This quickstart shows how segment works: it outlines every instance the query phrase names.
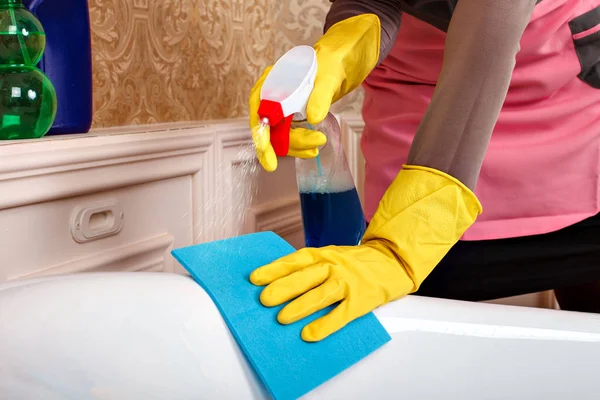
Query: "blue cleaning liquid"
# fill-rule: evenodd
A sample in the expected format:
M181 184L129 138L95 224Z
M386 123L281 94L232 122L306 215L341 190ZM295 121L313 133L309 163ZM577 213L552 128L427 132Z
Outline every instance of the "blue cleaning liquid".
M357 190L354 188L346 191L331 193L300 193L301 204L306 244L307 247L322 247L330 245L351 246L359 244L366 228L365 219Z

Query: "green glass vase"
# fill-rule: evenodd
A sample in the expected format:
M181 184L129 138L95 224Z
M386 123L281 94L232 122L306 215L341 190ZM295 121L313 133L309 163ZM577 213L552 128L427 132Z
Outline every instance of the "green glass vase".
M53 85L46 75L36 67L42 56L45 49L46 41L44 30L39 20L24 7L21 0L0 0L0 140L15 139L29 139L43 137L50 129L56 116L57 106L57 96Z

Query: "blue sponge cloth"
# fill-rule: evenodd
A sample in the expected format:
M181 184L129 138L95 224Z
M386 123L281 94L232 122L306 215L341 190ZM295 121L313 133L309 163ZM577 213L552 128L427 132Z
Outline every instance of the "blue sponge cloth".
M173 250L172 254L201 286L206 290L216 304L237 342L267 389L276 400L297 399L367 356L390 340L390 336L372 313L354 321L338 332L319 342L311 343L304 342L300 336L301 329L306 324L330 311L331 307L293 324L285 326L278 323L276 317L282 306L270 308L265 307L258 301L262 288L250 283L249 276L252 271L294 251L293 247L272 232L262 232Z

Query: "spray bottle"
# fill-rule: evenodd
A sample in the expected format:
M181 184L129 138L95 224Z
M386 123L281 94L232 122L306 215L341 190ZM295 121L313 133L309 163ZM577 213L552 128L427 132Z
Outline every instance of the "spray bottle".
M356 245L360 242L366 226L363 211L341 142L341 131L337 120L330 112L320 124L313 126L306 121L306 106L314 85L317 69L316 51L310 46L297 46L286 53L276 62L266 78L261 91L261 101L258 112L261 123L269 125L271 143L277 156L286 156L289 148L290 128L301 127L320 131L327 137L327 143L319 149L319 155L313 159L296 158L296 177L300 196L306 247L321 247L331 245Z

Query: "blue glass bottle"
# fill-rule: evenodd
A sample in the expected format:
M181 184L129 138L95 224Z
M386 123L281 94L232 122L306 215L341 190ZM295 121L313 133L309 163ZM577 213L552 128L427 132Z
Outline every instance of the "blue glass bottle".
M91 127L93 107L92 96L92 72L91 39L88 5L87 0L23 0L24 5L38 18L44 28L46 36L46 48L43 56L37 67L44 72L53 83L58 99L58 105L55 120L47 135L60 134L87 133Z

